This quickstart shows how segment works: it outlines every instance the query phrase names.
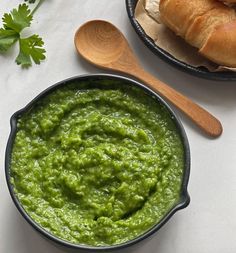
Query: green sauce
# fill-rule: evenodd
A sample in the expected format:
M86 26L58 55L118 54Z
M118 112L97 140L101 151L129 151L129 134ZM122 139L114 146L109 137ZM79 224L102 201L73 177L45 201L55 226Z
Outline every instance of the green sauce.
M30 110L22 115L18 121L11 162L11 179L16 194L22 205L31 218L52 234L70 242L96 246L120 244L136 237L145 232L162 219L179 200L184 168L184 153L181 139L168 111L153 98L136 88L126 91L115 88L97 89L93 88L80 90L75 84L56 90L42 99Z

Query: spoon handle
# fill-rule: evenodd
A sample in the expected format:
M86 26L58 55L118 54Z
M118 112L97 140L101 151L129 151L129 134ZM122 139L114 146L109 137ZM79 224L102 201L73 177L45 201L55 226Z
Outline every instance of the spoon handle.
M214 116L198 105L196 104L185 96L159 80L144 70L142 69L133 69L132 73L128 73L144 82L147 86L168 100L173 104L194 122L207 134L212 137L217 137L221 135L223 130L222 126L219 120L214 117Z

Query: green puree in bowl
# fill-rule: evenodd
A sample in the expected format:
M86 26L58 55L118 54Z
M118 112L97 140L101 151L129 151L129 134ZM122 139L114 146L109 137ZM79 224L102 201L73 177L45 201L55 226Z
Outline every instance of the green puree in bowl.
M159 222L179 200L184 168L184 153L181 138L168 111L153 98L140 89L136 88L121 89L115 88L95 89L79 89L77 84L56 89L38 102L18 119L16 136L14 142L11 160L11 181L14 186L14 190L20 202L30 217L52 234L69 242L95 246L120 244L139 236Z

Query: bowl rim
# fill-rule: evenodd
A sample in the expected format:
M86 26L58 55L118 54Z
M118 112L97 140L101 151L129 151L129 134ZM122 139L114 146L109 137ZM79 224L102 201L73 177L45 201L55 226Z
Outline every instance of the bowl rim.
M236 79L236 73L228 71L230 72L225 71L219 72L211 72L206 69L198 67L195 67L189 64L183 62L179 60L163 49L159 47L154 43L153 39L148 36L145 32L144 30L135 18L134 16L135 8L137 4L138 0L125 0L126 2L126 9L128 16L129 19L135 31L139 37L150 50L156 55L166 62L170 64L179 70L186 73L191 74L198 77L211 80L220 81L235 81Z
M62 246L69 248L93 251L91 250L102 251L121 249L135 244L150 236L157 231L179 210L187 207L190 202L190 198L187 189L190 172L190 148L186 133L183 126L178 117L168 104L156 93L141 83L130 78L119 75L107 74L87 74L71 77L59 82L45 89L34 98L24 107L13 114L10 119L11 130L8 139L5 154L5 177L10 195L16 207L23 217L35 230L48 239ZM126 242L120 244L108 246L93 246L81 244L75 244L60 238L52 234L36 223L24 209L14 192L14 188L10 181L11 176L10 173L10 165L12 149L17 130L17 121L19 116L30 109L34 104L45 96L57 89L67 85L72 82L77 81L79 82L87 80L116 80L127 82L131 86L138 87L149 95L154 97L157 101L165 107L169 113L179 133L184 149L184 171L180 196L179 200L160 221L147 231L135 238Z

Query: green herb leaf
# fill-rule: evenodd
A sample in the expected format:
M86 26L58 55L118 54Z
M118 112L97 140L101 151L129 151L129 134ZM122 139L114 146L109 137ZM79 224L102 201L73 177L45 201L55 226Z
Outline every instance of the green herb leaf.
M41 38L37 35L33 35L27 38L21 39L19 41L20 46L20 50L19 54L16 59L16 63L21 66L26 68L31 66L32 64L32 59L36 64L40 64L41 61L45 59L45 49L42 48L44 44L44 43Z
M27 38L21 38L21 31L27 27L30 27L33 18L33 14L44 0L40 0L32 12L31 11L27 4L20 4L17 9L13 9L10 13L5 13L2 19L3 21L3 28L0 28L0 53L7 51L16 41L20 41L19 42L20 51L16 59L16 63L24 67L30 67L32 64L32 59L36 64L40 64L41 61L45 59L45 50L43 47L44 43L41 38L37 35L33 35ZM34 4L37 0L24 0Z
M2 28L0 30L0 52L4 52L8 50L19 38L19 34L16 32L12 30L6 30Z
M30 14L31 12L29 8L26 4L20 4L18 7L18 9L14 9L9 13L4 14L3 19L3 25L6 30L14 30L14 31L19 33L25 28L30 26L33 18L34 17Z

